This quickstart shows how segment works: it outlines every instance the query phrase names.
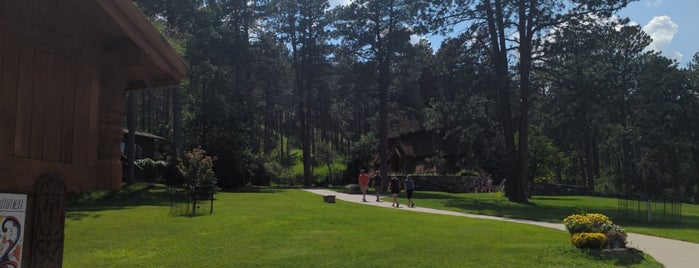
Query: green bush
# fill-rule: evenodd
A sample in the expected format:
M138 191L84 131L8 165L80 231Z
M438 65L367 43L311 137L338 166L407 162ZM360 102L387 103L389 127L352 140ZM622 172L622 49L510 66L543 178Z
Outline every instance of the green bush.
M578 248L599 249L603 248L606 244L606 236L601 233L574 233L571 238L571 242L574 246Z
M625 233L616 231L609 231L604 233L604 234L606 238L606 246L609 248L624 248L626 247L627 239L626 241L627 236Z
M589 231L594 232L600 232L603 230L601 229L603 225L611 225L612 221L605 215L597 213L591 213L589 214L585 214L589 219L590 221L592 230Z
M582 214L574 214L567 217L563 220L564 224L571 235L578 233L586 232L591 230L591 221L586 215Z
M590 233L602 232L602 226L607 225L611 225L612 221L606 216L602 214L596 213L592 213L588 214L574 214L567 217L563 220L564 224L571 235L572 234L585 232Z
M357 184L350 184L345 187L345 193L353 194L357 194L361 193L361 189L359 185Z
M601 248L605 246L611 248L622 248L626 247L626 241L627 235L625 231L621 226L613 224L611 220L605 215L597 213L589 214L574 214L567 217L563 220L564 224L571 235L571 243L578 248ZM604 238L603 241L600 237Z
M213 162L216 157L207 156L205 150L200 148L196 148L190 151L185 152L183 160L178 164L177 168L184 177L185 181L183 186L187 189L189 193L197 199L201 200L210 198L210 196L216 189L217 180L213 170Z
M152 159L148 158L140 159L135 161L135 165L139 167L137 176L140 179L147 182L158 182L163 180L163 179L167 164L165 161L156 161Z
M625 230L621 226L613 224L605 224L601 226L602 233L603 232L607 239L607 247L612 248L626 248L627 239L627 234Z

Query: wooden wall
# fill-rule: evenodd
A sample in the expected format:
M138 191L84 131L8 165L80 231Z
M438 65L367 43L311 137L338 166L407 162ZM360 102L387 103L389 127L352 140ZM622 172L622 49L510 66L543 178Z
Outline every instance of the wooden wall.
M0 0L0 171L4 174L0 178L0 191L30 192L36 179L47 173L60 174L66 180L69 190L91 189L95 187L96 166L99 140L100 66L100 48L93 44L99 43L100 33L94 25L79 21L83 17L77 10L65 8L72 5L57 5L58 2L71 0Z
M95 166L97 152L98 124L99 72L96 67L70 60L64 56L14 40L0 37L0 97L0 157L35 160L33 167L43 171L45 165L41 161L80 166L87 168Z

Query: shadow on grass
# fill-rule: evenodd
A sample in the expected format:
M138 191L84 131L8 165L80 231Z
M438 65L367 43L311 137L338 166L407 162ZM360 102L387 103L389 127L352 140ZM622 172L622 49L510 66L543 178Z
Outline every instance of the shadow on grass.
M626 267L642 263L645 259L643 251L633 248L624 248L626 249L612 250L585 250L585 254L592 258L596 260L607 261L612 261L615 265L620 266L626 266Z
M135 185L126 186L119 190L86 192L80 193L70 193L67 198L66 215L66 219L79 220L87 217L94 218L102 217L101 215L92 213L98 211L123 209L136 206L148 205L153 206L169 206L170 196L166 185L150 184L133 184Z
M633 230L633 232L658 235L653 230L663 233L678 231L691 233L699 224L699 217L693 207L682 212L681 223L656 221L650 223L641 221L630 220L621 216L616 204L596 205L583 197L573 196L536 196L530 199L530 203L521 204L510 202L503 196L499 195L477 194L460 194L437 192L416 192L415 197L418 201L422 199L436 204L435 208L475 214L497 216L509 218L532 220L556 223L562 223L563 218L576 213L601 213L610 217L615 223L627 228L643 228L639 230ZM684 240L688 239L674 238Z
M497 216L520 219L545 221L550 222L560 223L564 217L571 214L571 209L566 207L559 207L542 205L533 202L525 203L516 203L510 202L504 198L490 199L472 199L448 193L428 192L416 193L415 199L431 199L438 200L443 204L445 208L452 208L452 210L478 214Z
M488 201L459 199L450 199L445 201L444 206L454 208L465 211L475 211L475 213L520 219L544 221L558 223L560 223L564 217L570 214L570 209L565 207L543 206L535 203L519 204L515 204L505 200L499 201Z
M274 187L266 186L242 186L244 187L228 188L224 188L219 190L219 192L232 193L277 193L282 192L289 189L299 189L299 187L287 186L283 186L279 187L275 186Z

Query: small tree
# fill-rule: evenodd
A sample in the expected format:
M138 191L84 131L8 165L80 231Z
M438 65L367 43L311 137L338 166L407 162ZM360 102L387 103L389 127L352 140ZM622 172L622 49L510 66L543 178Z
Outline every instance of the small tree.
M213 161L217 158L206 155L206 151L199 147L187 152L185 152L183 161L178 164L177 168L185 178L183 186L188 192L192 200L192 215L196 215L196 207L197 199L203 196L214 193L217 181L213 169Z

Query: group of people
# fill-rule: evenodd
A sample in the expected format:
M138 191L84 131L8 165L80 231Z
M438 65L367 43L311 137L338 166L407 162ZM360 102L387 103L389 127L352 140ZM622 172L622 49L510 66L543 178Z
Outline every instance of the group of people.
M398 200L398 196L401 192L401 189L405 191L408 200L407 207L414 207L414 203L412 199L415 186L414 181L409 176L401 182L395 175L390 180L387 188L391 193L393 202L392 207L400 207ZM383 179L379 174L375 174L372 178L362 169L358 177L358 181L363 197L363 201L366 202L366 193L370 184L374 189L376 197L376 202L380 202L381 191L383 190Z
M491 177L490 176L484 177L480 177L480 176L475 178L474 183L474 193L488 193L492 192L493 188L493 181Z

